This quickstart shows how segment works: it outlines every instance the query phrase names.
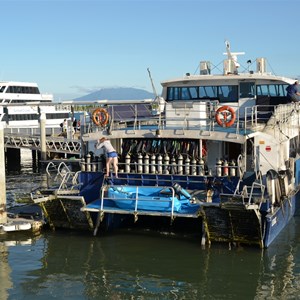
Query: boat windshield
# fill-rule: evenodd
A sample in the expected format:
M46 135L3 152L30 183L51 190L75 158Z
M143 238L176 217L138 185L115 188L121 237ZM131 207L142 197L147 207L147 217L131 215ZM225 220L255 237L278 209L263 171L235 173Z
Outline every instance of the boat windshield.
M219 100L219 102L230 102L238 100L238 85L221 85L219 86L197 86L189 87L168 87L167 92L167 101L182 100L201 100L199 99Z
M239 98L253 98L257 96L283 97L286 96L286 90L287 84L263 84L257 85L253 82L240 82L240 85L234 85L202 86L169 87L167 89L167 101L198 100L217 100L221 103L232 102L237 102Z

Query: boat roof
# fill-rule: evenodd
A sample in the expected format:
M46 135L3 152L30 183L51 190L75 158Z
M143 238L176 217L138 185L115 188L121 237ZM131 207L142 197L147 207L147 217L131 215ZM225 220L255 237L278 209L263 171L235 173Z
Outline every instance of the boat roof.
M275 82L275 81L279 84L289 84L293 83L297 79L292 79L287 77L272 75L273 74L249 73L243 73L235 75L234 74L228 75L185 75L185 76L168 80L162 81L161 84L163 87L168 86L190 85L193 83L197 85L202 84L209 85L209 83L214 83L214 85L219 82L219 84L223 83L230 84L234 85L243 80L259 82Z
M270 72L267 72L266 59L262 57L256 59L256 70L249 69L255 61L247 60L248 67L243 67L241 72L240 64L237 59L238 55L244 55L244 52L231 52L229 41L225 41L226 49L226 53L222 53L228 56L223 61L223 74L213 74L212 70L220 69L217 67L211 68L211 61L200 61L199 70L199 74L192 75L187 73L181 77L162 81L161 84L164 87L186 85L192 86L193 84L198 85L204 84L205 85L237 85L241 81L246 80L255 82L259 84L275 83L282 84L290 84L294 82L298 79L275 75Z
M38 87L37 83L31 82L27 82L11 81L0 81L0 84L1 86L6 85L23 86Z

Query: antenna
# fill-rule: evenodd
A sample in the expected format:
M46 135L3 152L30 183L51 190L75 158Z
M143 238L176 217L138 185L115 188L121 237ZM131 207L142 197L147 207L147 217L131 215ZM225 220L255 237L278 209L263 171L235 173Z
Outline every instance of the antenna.
M157 94L153 81L150 70L148 67L147 69L151 83L154 95L155 95L155 97L156 99L158 95Z
M239 55L243 55L246 53L244 52L231 52L230 48L230 44L228 40L225 40L226 51L227 52L222 54L227 55L229 61L233 62L234 72L235 73L237 73L237 69L240 65L237 61L237 56Z
M163 98L163 97L158 96L154 85L150 70L148 67L147 69L151 83L154 95L155 95L155 97L151 105L153 110L154 106L155 107L157 111L153 111L154 114L159 115L159 122L157 134L158 138L160 136L161 120L161 113L164 111L165 107L165 101Z

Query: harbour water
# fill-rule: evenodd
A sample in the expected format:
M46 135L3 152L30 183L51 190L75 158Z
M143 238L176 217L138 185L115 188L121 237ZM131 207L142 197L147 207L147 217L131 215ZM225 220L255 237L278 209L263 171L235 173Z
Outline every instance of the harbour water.
M54 231L44 231L36 237L22 233L0 236L0 299L299 299L300 289L300 216L296 215L288 226L268 249L262 250L255 247L242 247L229 249L228 245L213 244L210 248L202 249L198 238L171 235L164 232L129 231L125 230L95 237L90 232ZM30 155L23 156L21 170L9 172L6 177L8 205L13 205L18 199L26 197L32 189L41 183L41 175L33 172Z

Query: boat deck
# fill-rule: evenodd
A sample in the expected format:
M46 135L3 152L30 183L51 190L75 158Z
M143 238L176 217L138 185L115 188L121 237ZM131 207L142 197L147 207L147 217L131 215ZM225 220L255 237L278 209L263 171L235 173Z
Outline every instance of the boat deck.
M144 110L140 112L140 106L145 106L145 104L135 105L124 104L115 106L109 104L107 107L111 120L110 124L102 127L91 123L88 131L84 131L82 138L83 141L94 141L98 139L100 134L109 135L111 139L130 138L179 138L194 138L228 141L228 138L236 143L244 143L247 136L258 131L263 131L280 121L280 124L284 124L287 119L291 121L291 125L297 124L297 120L292 117L296 108L294 104L274 105L271 106L259 105L249 107L241 108L233 104L231 104L237 115L234 123L230 126L221 126L216 122L215 111L209 111L209 102L203 100L202 104L205 108L205 113L198 110L198 118L193 111L198 109L190 107L174 108L175 103L171 103L167 104L166 111L159 116L152 116L150 109L146 115ZM172 114L168 111L175 110ZM239 114L240 109L243 113ZM200 117L201 113L205 114Z

